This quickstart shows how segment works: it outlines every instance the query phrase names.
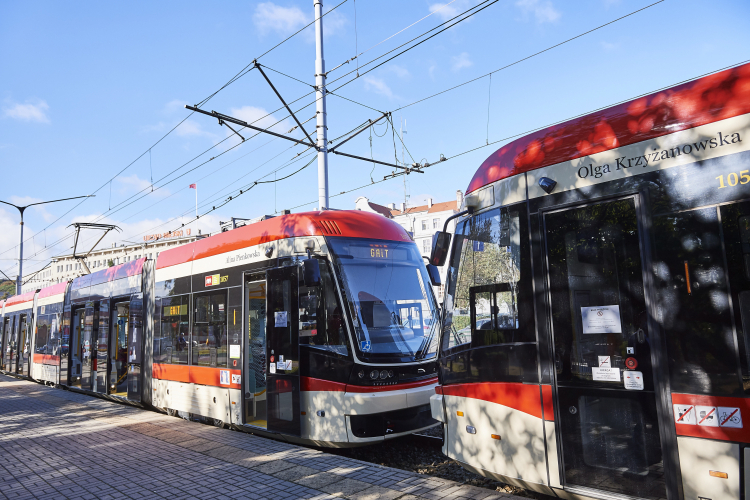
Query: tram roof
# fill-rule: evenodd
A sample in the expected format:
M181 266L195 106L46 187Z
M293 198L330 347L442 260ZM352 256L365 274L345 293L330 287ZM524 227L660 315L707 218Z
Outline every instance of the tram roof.
M38 298L43 298L52 296L64 293L66 289L68 281L65 281L48 287L42 288L39 292Z
M97 272L75 278L72 283L71 290L76 290L128 277L140 275L146 258L141 258L107 268Z
M329 210L306 212L279 216L225 232L168 250L159 253L156 269L163 268L257 245L288 238L310 236L334 236L358 238L367 238L396 241L411 241L410 236L402 226L378 214L354 210Z
M37 291L31 291L20 295L17 295L10 297L6 300L6 307L27 302L32 301L36 292Z
M737 116L750 112L750 63L716 73L664 90L537 131L502 146L485 160L474 175L466 191L468 194L496 181L529 171L647 140Z

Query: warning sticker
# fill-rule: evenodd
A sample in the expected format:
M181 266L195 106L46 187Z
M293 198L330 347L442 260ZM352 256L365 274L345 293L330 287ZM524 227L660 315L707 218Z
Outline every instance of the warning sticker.
M624 371L624 388L627 390L643 390L644 388L643 374L639 371Z
M619 382L621 381L619 368L606 368L592 367L592 376L593 380L598 381L610 381Z
M735 407L718 407L717 411L719 416L719 426L725 428L741 428L743 427L740 409Z
M269 371L271 374L275 374L276 372L276 365L275 363L271 363L269 367Z
M611 360L610 356L598 356L598 367L601 368L611 368Z
M232 384L241 384L241 375L237 374L232 374Z
M230 371L228 370L220 370L220 385L230 385Z
M716 407L706 406L696 406L695 408L697 421L697 425L704 426L718 427L719 425L717 409Z
M686 405L674 404L673 409L675 421L676 423L681 424L696 425L695 405Z

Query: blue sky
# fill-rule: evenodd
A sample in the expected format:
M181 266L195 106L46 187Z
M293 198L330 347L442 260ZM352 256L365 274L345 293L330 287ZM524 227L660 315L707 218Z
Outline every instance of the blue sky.
M308 161L301 148L267 136L256 137L232 149L239 141L207 116L193 115L153 149L154 143L189 114L183 104L196 104L219 88L246 64L312 20L312 1L281 0L262 2L0 2L0 172L0 199L18 204L88 194L97 194L55 222L75 201L29 210L26 216L28 270L44 266L52 255L71 251L71 222L98 220L119 225L123 230L117 240L142 241L144 235L168 231L191 219L195 193L187 185L197 182L201 214L245 184L289 174ZM450 157L476 147L750 59L750 3L739 0L667 0L644 11L481 80L394 113L395 124L406 121L406 147L416 161ZM338 94L380 111L390 111L501 67L652 3L648 0L500 0L473 17L341 88ZM360 59L360 66L474 5L478 0L430 1L357 0L349 0L325 18L325 58L328 71L373 45ZM454 199L457 188L464 190L478 165L500 145L502 141L404 178L400 177L331 198L333 208L353 208L356 198L363 195L378 203L403 202L406 194L411 205ZM212 232L230 216L250 218L293 207L295 212L317 207L317 172L315 163L285 181L259 186L190 226ZM269 76L287 101L303 96L314 82L315 43L309 28L259 60L262 64L306 83L268 71ZM250 72L211 99L205 107L253 121L277 109L280 103L257 71ZM331 195L381 180L392 169L331 155L329 177ZM379 112L334 96L328 98L329 138L338 137ZM19 215L13 208L2 206L0 213L0 269L14 276ZM372 153L376 159L392 162L403 150L383 124L374 127ZM369 135L366 131L341 149L354 155L371 156ZM120 210L109 210L144 188L150 192L153 177L155 191ZM310 96L294 106L303 121L315 116ZM354 61L328 74L331 81L356 68ZM279 112L259 122L269 126L285 116ZM161 187L164 183L217 155L219 157ZM160 179L208 149L206 153L158 183ZM108 184L112 177L151 147L147 153ZM287 118L275 129L285 132L294 126ZM375 45L419 20L404 32ZM353 74L328 87L336 88ZM314 132L314 120L304 126Z

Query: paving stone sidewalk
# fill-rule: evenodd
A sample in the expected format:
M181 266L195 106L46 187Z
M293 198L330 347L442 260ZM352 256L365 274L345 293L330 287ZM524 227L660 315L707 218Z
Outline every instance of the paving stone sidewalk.
M0 500L36 498L62 499L218 499L289 500L298 499L405 500L522 499L507 494L329 454L321 451L243 433L221 429L73 392L52 388L0 374Z

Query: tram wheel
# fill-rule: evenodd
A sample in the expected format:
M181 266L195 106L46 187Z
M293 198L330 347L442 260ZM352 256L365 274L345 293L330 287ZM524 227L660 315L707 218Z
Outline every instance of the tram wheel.
M216 427L220 428L224 428L225 425L223 420L219 419L213 419L213 425Z

